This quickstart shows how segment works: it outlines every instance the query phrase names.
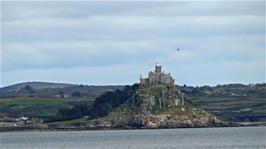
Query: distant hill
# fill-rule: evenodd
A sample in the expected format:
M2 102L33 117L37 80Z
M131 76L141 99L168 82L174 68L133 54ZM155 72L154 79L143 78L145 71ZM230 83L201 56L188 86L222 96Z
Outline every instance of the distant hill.
M58 88L62 88L66 87L73 86L73 84L55 83L41 82L23 82L25 83L21 83L8 86L0 88L0 94L4 94L10 92L18 92L23 89L26 88L30 88L34 90L38 90L50 88L51 89Z
M1 88L1 91L18 91L26 86L30 86L32 89L36 89L37 91L37 89L54 88L62 88L70 86L73 86L74 84L58 83L41 82L23 82L25 83L20 83L4 87Z
M40 97L59 97L60 95L63 97L71 97L71 93L72 95L75 91L77 96L79 91L83 95L89 94L94 92L98 92L102 93L106 91L113 91L116 89L122 89L125 85L104 85L100 86L92 85L86 85L70 84L60 83L38 82L26 82L12 85L5 87L0 88L0 98L21 97L35 97L33 96ZM241 84L229 84L213 86L203 86L197 87L182 85L184 86L176 85L176 88L188 96L198 96L227 97L266 97L266 83L259 83L257 84L251 84L247 85Z
M184 93L187 95L192 96L202 96L223 97L221 96L227 97L231 97L229 96L236 97L266 97L266 83L259 83L255 84L251 84L247 85L241 84L229 84L213 86L203 86L197 87L182 85L184 86L175 86L179 89Z
M26 82L24 83L16 84L9 86L1 88L0 89L0 98L5 98L26 97L49 97L53 98L55 97L59 98L78 97L88 97L97 96L102 93L108 91L112 91L116 89L120 89L124 87L119 85L115 86L110 85L108 86L102 86L84 85L70 84L58 83L38 82Z
M44 118L45 120L54 119L59 111L60 109L72 107L80 104L85 105L89 105L99 96L107 92L112 92L118 89L123 89L124 86L111 86L113 85L105 86L82 85L72 84L55 83L39 82L27 82L23 83L17 84L1 88L0 89L0 117L19 117L23 116L32 117Z
M259 83L257 84L251 84L247 85L239 84L235 84L219 85L211 87L211 86L194 87L190 86L177 86L177 88L186 94L188 100L194 104L209 112L214 114L223 120L233 122L266 122L266 83Z

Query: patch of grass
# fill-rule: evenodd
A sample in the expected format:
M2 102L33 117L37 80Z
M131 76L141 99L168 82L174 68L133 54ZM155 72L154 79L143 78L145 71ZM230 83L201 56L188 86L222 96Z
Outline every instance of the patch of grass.
M89 122L84 118L79 118L77 119L62 121L52 122L48 124L50 124L67 125L80 124Z
M171 111L170 110L169 108L163 108L155 107L155 109L153 109L152 113L156 115L163 114L167 114Z
M163 87L155 87L150 89L150 93L155 96L161 96L162 88Z
M202 117L203 116L207 116L208 114L200 109L197 108L189 103L185 102L186 103L182 106L180 105L172 106L169 108L160 109L156 109L152 114L157 115L166 114L170 114L170 118L172 119L181 118L185 116L186 116L190 119L193 119L194 116Z
M252 101L261 102L265 102L265 99L264 98L256 97L208 97L202 96L199 96L195 97L190 97L192 102L197 104L210 103L218 103L222 102L237 101Z
M122 104L121 106L116 108L105 117L102 119L105 120L112 121L113 123L120 124L125 124L129 122L132 117L133 112L128 105L127 101L126 103Z
M34 109L30 111L26 111L25 114L36 116L41 117L49 117L56 116L56 115L58 111L56 109L48 108L44 108L46 109L41 109L37 110L39 109Z
M166 87L163 85L159 85L155 86L150 86L144 89L142 89L140 90L140 94L152 94L154 96L161 96L162 92L162 90L166 90Z
M252 111L255 113L258 114L266 114L266 109L257 109Z

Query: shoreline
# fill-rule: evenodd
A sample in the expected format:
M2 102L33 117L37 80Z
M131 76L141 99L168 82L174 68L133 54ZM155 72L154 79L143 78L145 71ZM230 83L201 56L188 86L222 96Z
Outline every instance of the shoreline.
M239 127L264 127L266 126L266 122L258 122L260 123L250 124L238 124L219 126L211 126L193 127L160 127L156 128L140 127L86 127L68 126L64 126L52 128L41 126L25 126L7 127L0 127L0 133L24 132L50 132L69 131L99 131L104 130L102 131L115 130L140 130L147 129L145 130L164 129L186 129L193 128L197 129L204 128L221 128L230 127L234 128Z

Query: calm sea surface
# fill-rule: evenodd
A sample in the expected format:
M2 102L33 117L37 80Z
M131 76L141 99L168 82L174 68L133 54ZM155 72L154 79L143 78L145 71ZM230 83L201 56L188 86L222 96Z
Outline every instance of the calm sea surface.
M22 132L0 133L1 139L0 149L11 148L25 148L29 149L36 148L45 148L49 149L58 148L66 148L77 149L81 148L98 149L170 149L193 148L197 149L200 148L204 149L237 148L266 148L266 127L247 127L243 128L208 128L186 129L167 129L145 130L117 130L95 131L71 131L49 132Z

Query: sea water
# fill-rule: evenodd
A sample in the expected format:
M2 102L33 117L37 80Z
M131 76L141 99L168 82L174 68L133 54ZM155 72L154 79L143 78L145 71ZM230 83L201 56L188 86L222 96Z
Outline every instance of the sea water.
M10 132L0 133L0 142L1 140L0 148L4 149L8 148L17 149L25 148L30 149L36 148L37 149L55 149L53 148L64 149L68 148L75 149L83 148L90 149L183 149L189 149L193 148L198 149L207 149L238 148L243 149L252 148L266 148L266 127L229 127L227 128L197 128L175 129L157 129L121 130L83 131L71 131L37 132Z

